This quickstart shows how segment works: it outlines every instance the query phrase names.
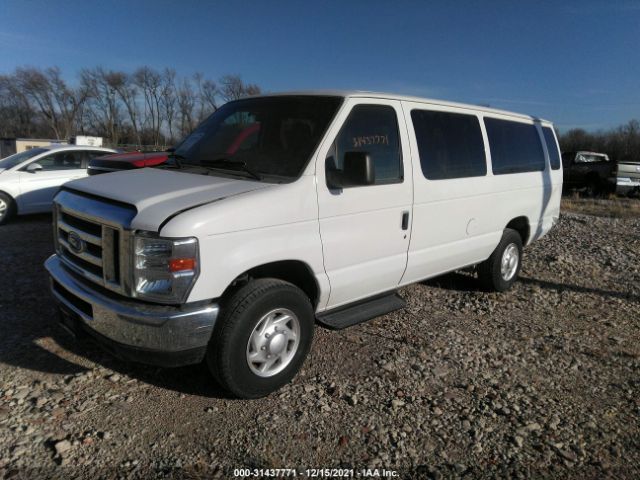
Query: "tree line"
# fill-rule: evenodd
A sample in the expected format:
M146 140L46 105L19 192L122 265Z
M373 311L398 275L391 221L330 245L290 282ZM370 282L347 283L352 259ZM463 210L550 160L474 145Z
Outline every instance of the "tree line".
M572 129L560 135L559 140L562 152L572 152L580 150L585 150L598 152L608 154L611 160L618 161L626 161L630 160L640 161L640 122L637 120L631 120L627 124L605 131L589 132L583 129Z
M64 79L59 67L42 68L28 67L17 68L12 74L0 75L0 137L52 138L65 140L75 135L92 135L105 137L112 145L126 144L153 146L171 145L189 133L205 118L225 102L260 93L259 85L244 82L239 75L225 75L215 80L198 73L188 76L179 76L174 69L157 70L144 65L131 73L99 67L80 70L76 85L72 85Z
M261 93L259 85L244 82L239 75L225 75L215 80L198 73L188 76L179 76L174 69L157 70L144 65L131 73L99 67L83 69L79 72L76 86L66 82L59 67L42 68L28 67L17 68L13 73L0 75L0 137L52 138L65 140L75 135L93 135L105 137L111 145L165 146L174 144L189 133L205 118L225 102ZM559 135L561 151L589 150L607 153L614 160L640 160L640 121L632 120L626 124L606 131L590 132L583 129L573 129Z

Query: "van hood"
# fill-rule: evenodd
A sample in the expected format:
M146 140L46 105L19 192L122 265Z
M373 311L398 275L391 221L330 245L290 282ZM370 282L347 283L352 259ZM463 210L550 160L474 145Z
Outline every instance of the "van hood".
M163 222L176 214L194 207L221 200L225 198L256 190L275 187L277 185L239 179L234 179L175 171L162 170L153 168L138 169L93 176L66 183L63 187L132 205L136 208L137 214L132 221L131 228L152 231L158 231Z

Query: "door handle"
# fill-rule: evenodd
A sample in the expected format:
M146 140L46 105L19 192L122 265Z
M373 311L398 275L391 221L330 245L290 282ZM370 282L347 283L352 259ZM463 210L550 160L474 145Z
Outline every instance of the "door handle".
M409 225L409 213L408 211L404 211L402 214L402 230L407 230Z

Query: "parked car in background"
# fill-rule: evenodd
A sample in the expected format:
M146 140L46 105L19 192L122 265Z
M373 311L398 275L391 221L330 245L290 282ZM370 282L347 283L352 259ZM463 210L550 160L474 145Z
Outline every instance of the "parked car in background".
M565 190L578 189L583 189L587 195L593 196L606 193L611 193L615 191L616 181L615 174L616 168L616 164L610 160L607 154L585 151L579 151L575 152L562 152L563 172L563 187Z
M479 279L487 290L505 291L514 285L522 264L523 248L549 232L559 218L563 169L552 123L526 115L442 101L364 92L307 93L253 97L227 103L201 124L172 154L179 162L74 181L64 186L54 199L55 254L45 262L64 326L78 333L85 333L123 358L164 366L194 365L205 360L215 378L232 394L249 399L266 395L293 379L310 349L316 321L334 328L344 328L406 306L396 288L462 268L476 266Z
M88 166L88 175L94 175L111 172L125 170L155 166L160 165L166 162L168 158L168 152L125 152L96 157L90 160Z
M617 162L616 175L616 193L623 195L635 195L640 194L640 161L625 161Z
M0 224L6 223L13 215L17 215L50 211L53 198L59 187L67 181L81 178L87 176L87 164L93 156L116 152L115 150L106 148L79 146L57 146L53 147L37 147L10 156L0 160Z

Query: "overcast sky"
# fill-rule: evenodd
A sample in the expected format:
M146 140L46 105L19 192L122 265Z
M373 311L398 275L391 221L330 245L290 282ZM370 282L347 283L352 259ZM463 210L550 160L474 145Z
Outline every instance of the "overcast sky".
M130 71L143 64L157 68L172 67L184 76L199 71L212 78L233 72L269 91L339 88L384 91L489 105L551 119L562 130L577 127L593 130L615 126L640 117L640 0L554 2L488 1L484 2L368 1L247 1L226 2L166 1L58 1L0 0L0 73L11 73L17 66L60 66L68 79L74 83L81 68L99 66Z

